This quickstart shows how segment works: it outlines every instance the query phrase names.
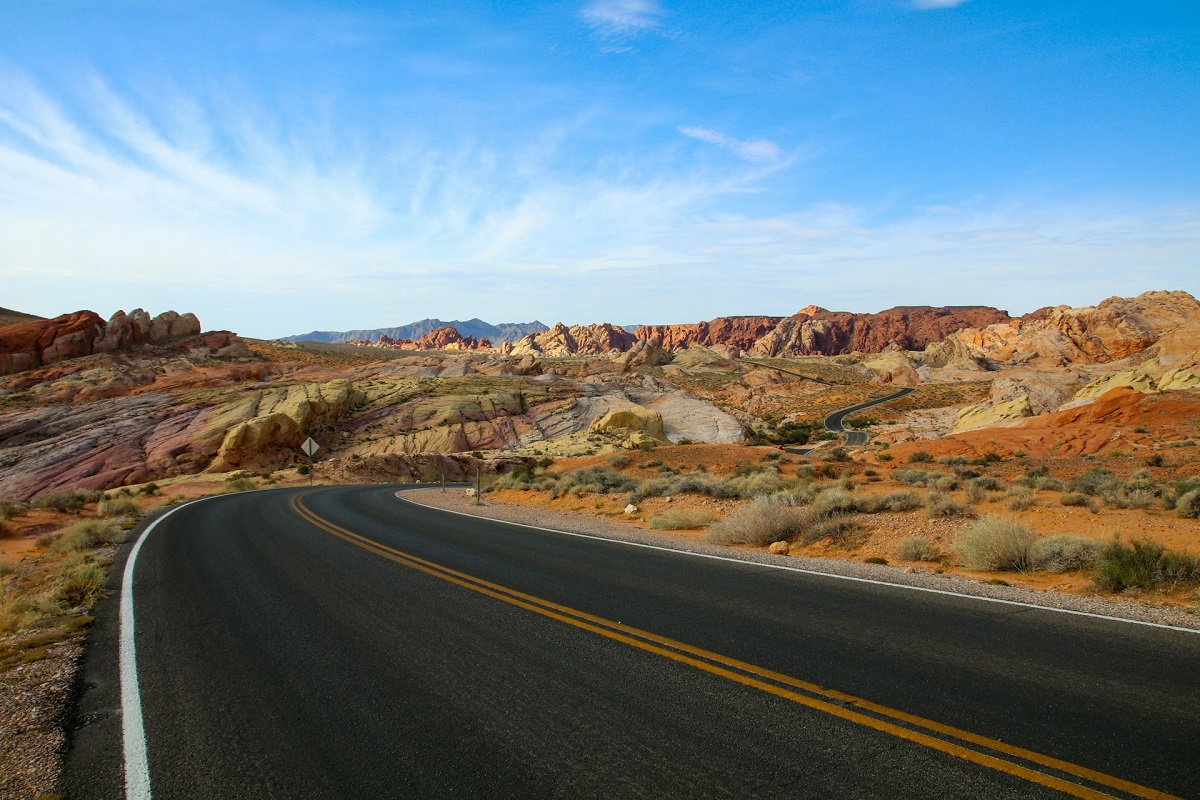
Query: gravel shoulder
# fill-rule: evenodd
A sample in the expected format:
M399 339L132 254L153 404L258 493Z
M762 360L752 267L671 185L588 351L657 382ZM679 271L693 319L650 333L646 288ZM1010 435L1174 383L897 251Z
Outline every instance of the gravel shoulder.
M839 559L773 555L761 550L709 545L694 535L657 533L587 514L555 511L536 507L503 505L486 496L482 505L474 505L464 489L429 489L404 490L398 494L403 499L433 507L498 520L651 545L766 564L778 565L825 574L856 578L1056 609L1200 631L1200 613L1178 606L1103 597L1039 591L1024 588L989 584L922 568L869 564Z

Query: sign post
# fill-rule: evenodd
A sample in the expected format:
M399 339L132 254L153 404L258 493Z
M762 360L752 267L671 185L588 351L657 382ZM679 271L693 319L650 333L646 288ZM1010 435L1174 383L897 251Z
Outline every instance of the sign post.
M310 436L301 446L301 450L308 456L309 466L310 487L313 482L313 457L320 447Z

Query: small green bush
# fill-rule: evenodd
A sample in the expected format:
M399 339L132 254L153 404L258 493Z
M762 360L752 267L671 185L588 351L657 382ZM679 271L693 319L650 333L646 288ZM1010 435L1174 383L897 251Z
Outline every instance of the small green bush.
M927 451L919 450L910 454L907 459L907 462L912 463L928 463L934 460L932 456Z
M626 467L631 463L631 457L625 454L613 454L606 459L607 463L614 468L619 469Z
M876 454L877 460L882 463L886 463L893 460L893 454L886 452L881 452Z
M922 507L923 503L921 499L915 492L905 491L888 492L875 498L863 509L870 513L893 512L903 512L915 510Z
M27 512L29 508L29 504L18 501L0 501L0 521L16 518Z
M103 498L103 492L77 489L69 491L54 491L43 493L34 499L33 506L40 508L47 508L63 512L77 511L90 502L97 502Z
M1046 570L1057 573L1089 569L1094 565L1102 547L1100 543L1092 539L1065 534L1057 534L1039 539L1033 543L1030 549L1030 558L1033 568Z
M578 495L590 493L603 494L632 490L638 486L639 480L600 466L591 466L568 471L558 482L552 491L551 498L558 498L569 492Z
M899 560L931 562L940 560L940 554L931 541L923 537L913 536L903 540L897 545L896 556Z
M1085 506L1088 502L1088 496L1080 492L1066 492L1060 496L1060 504L1069 507Z
M236 493L254 490L256 487L253 481L248 478L243 477L239 477L231 480L226 479L223 490L226 493Z
M1094 580L1101 589L1117 593L1133 588L1148 590L1160 589L1169 591L1179 586L1200 586L1200 560L1188 553L1168 550L1162 545L1149 539L1133 541L1129 546L1119 540L1115 540L1101 550L1095 566Z
M925 485L930 479L931 474L925 470L911 469L903 468L905 469L896 469L892 471L890 476L893 481L908 485ZM936 477L941 475L938 473L932 473Z
M1121 482L1110 470L1102 468L1090 468L1086 473L1073 479L1070 485L1072 491L1081 492L1092 497L1101 496L1119 489Z
M1033 531L1012 518L1000 518L989 515L968 528L955 539L952 548L965 568L977 570L1025 571L1032 567L1030 551L1036 537Z
M653 529L664 530L681 530L696 529L711 524L713 520L713 515L709 513L687 509L670 509L660 514L652 515L648 521L648 526Z

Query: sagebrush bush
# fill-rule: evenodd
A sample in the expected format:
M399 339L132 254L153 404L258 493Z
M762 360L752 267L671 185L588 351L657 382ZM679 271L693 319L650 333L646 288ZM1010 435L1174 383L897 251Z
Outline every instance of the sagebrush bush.
M1004 483L994 476L986 475L982 475L971 480L970 484L984 490L995 491L1004 490Z
M934 518L975 517L976 511L968 505L957 502L950 495L935 491L931 491L926 499L926 503L929 517Z
M1102 545L1094 539L1066 534L1057 534L1038 539L1030 546L1030 561L1034 569L1042 569L1057 573L1089 569L1095 564Z
M760 497L733 515L712 525L706 533L706 539L715 544L742 544L758 546L765 546L777 541L791 539L799 529L802 519L801 511L782 498Z
M653 515L648 519L648 526L653 529L664 530L685 530L699 528L711 524L713 520L713 515L706 512L688 509L670 509L662 513Z
M906 460L910 463L928 463L933 461L933 457L928 452L921 450L917 450L910 454Z
M890 477L897 482L908 485L925 485L931 480L931 473L924 470L905 468L892 470ZM932 473L934 478L941 477L941 473Z
M51 552L64 552L84 550L103 544L109 544L124 541L125 533L112 523L98 520L84 520L69 526L52 538L49 548Z
M29 504L19 501L0 501L0 521L11 519L18 517L25 513L29 508Z
M608 468L597 465L575 469L564 474L552 491L551 498L557 498L569 493L580 495L589 493L602 494L633 490L639 483L638 479L623 475Z
M63 512L75 511L80 509L89 502L97 502L103 498L103 492L89 490L77 489L69 491L53 491L44 493L34 498L33 505L39 508L47 508Z
M955 540L951 548L959 558L962 565L969 569L999 571L1023 571L1032 567L1030 551L1036 537L1033 531L1012 518L1001 518L989 515L962 532Z
M140 512L138 504L130 498L107 498L99 502L97 509L98 515L102 517L133 516L137 516Z
M224 493L236 493L254 490L257 486L250 478L240 477L225 481L223 489Z
M1148 590L1160 589L1169 591L1179 586L1200 586L1200 560L1188 553L1167 550L1163 545L1148 539L1134 541L1128 545L1116 539L1101 550L1095 566L1094 579L1099 588L1118 593L1133 588Z
M1175 510L1180 517L1187 518L1200 518L1200 489L1192 489L1192 490L1178 497L1175 506Z
M902 512L915 510L920 508L924 505L921 499L915 492L907 491L896 491L881 495L869 500L863 509L869 513L894 512Z
M1120 487L1121 481L1108 469L1094 467L1072 480L1070 486L1071 490L1083 493L1093 497L1102 496L1108 493L1114 492Z
M606 459L607 463L611 466L618 469L623 468L629 465L631 461L630 455L622 454L613 454Z
M896 547L896 557L902 560L930 562L940 560L940 554L935 545L928 539L918 536L913 536L902 540Z
M1061 495L1060 500L1060 504L1064 506L1072 507L1085 506L1088 502L1088 496L1080 492L1068 492Z
M798 536L802 543L807 544L826 538L832 539L836 544L846 547L852 547L862 543L867 535L859 521L848 515L835 513L813 513L808 515Z
M1060 492L1065 488L1064 484L1059 480L1052 477L1047 476L1038 479L1033 488L1039 491Z

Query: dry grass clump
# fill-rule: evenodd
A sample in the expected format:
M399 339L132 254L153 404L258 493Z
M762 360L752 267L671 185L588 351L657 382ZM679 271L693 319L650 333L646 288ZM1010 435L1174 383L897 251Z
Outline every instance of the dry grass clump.
M1088 569L1094 565L1101 550L1101 544L1093 539L1066 534L1058 534L1038 539L1030 546L1029 559L1034 569L1045 570L1058 573Z
M707 530L706 539L711 543L725 545L741 544L746 545L765 546L779 540L790 540L799 530L803 521L801 511L783 498L773 497L760 497L733 515L714 524Z
M648 519L648 526L653 529L662 530L687 530L700 528L711 524L714 518L711 513L687 509L671 509L662 513L653 515Z
M63 512L77 511L83 508L86 504L100 501L104 497L103 492L79 489L68 491L54 491L41 494L33 500L33 506L39 508L47 508Z
M1023 486L1014 486L1009 490L1009 494L1012 498L1009 504L1009 508L1014 511L1020 511L1029 509L1036 505L1036 498L1033 491Z
M995 571L1025 571L1032 567L1030 549L1037 536L1032 531L1013 518L1001 518L989 515L958 535L951 547L963 566L969 569Z
M550 495L555 499L569 493L578 496L591 493L598 494L606 494L616 492L629 491L638 485L638 480L602 466L592 466L572 470L561 477Z
M912 561L932 562L940 560L940 553L930 540L919 536L913 536L902 540L896 547L896 557L901 560Z
M106 498L99 503L97 507L97 514L104 518L115 517L138 516L140 512L138 504L130 498L112 497L114 498Z
M931 519L963 517L970 518L976 516L975 510L969 505L957 502L949 495L941 492L931 491L928 496L926 502L928 514Z
M868 513L897 512L903 512L915 510L921 508L924 504L922 500L915 492L907 491L894 491L870 499L867 507L863 509Z
M7 501L0 501L0 522L7 520L16 518L24 514L30 508L29 504L19 501L5 500Z
M59 567L60 581L55 591L55 599L66 609L89 607L104 594L105 566L89 555L79 552L72 552L65 557Z
M50 552L61 553L84 550L102 545L122 542L125 538L125 532L112 523L98 520L83 520L69 526L53 537L49 547Z
M1192 490L1179 496L1175 504L1175 510L1180 517L1193 519L1200 518L1200 489L1192 489Z

